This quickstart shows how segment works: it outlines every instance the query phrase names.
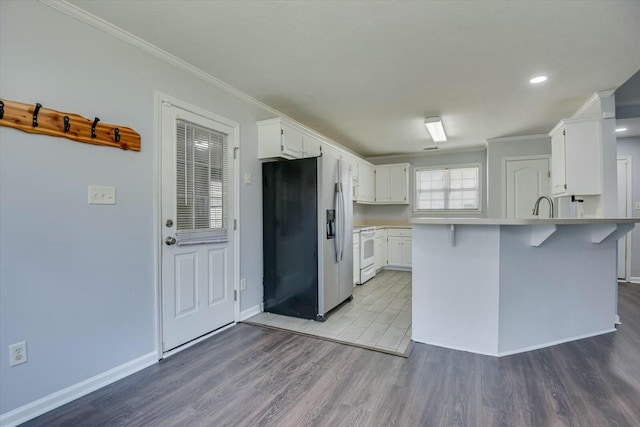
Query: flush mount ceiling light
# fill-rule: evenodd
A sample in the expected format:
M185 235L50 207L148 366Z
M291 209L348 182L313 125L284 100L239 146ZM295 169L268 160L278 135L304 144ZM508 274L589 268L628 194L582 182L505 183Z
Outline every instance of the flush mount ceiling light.
M537 76L531 79L530 78L530 83L533 84L538 84L546 81L547 80L547 76Z
M617 127L616 132L622 132L627 131L627 128L623 127L619 128L618 129Z
M447 137L443 125L442 121L440 117L430 117L425 119L425 125L430 135L432 140L436 143L443 142L447 142Z

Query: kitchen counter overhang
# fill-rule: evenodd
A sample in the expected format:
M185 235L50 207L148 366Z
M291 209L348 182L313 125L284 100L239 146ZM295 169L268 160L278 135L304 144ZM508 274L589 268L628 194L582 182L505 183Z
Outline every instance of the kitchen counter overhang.
M413 225L413 341L478 353L499 356L521 352L613 331L617 321L617 239L629 232L640 218L559 219L428 218L420 217L409 220Z

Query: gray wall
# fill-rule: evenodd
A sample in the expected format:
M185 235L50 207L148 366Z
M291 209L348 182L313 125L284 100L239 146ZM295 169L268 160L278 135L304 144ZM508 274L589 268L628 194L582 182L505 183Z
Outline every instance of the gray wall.
M488 217L495 218L499 218L503 216L502 204L503 168L503 159L507 157L513 157L533 155L551 155L551 138L545 135L535 135L528 138L522 138L522 137L510 139L505 138L488 142L487 153L488 205Z
M632 170L632 217L640 217L640 210L635 210L635 203L640 201L640 136L633 138L619 138L617 141L617 154L620 156L631 156ZM637 280L640 279L640 225L637 224L631 235L632 244L631 253L631 276Z
M137 153L79 143L0 127L0 410L1 414L156 350L156 285L157 161L158 149L155 137L154 94L157 90L240 123L240 172L261 176L261 167L257 157L257 121L274 115L83 23L37 2L0 1L0 92L3 98L30 103L41 102L44 106L131 127L142 135L142 151ZM241 294L242 310L259 304L262 296L261 190L259 178L250 185L240 184L241 276L247 279L247 290ZM87 186L91 184L117 186L116 206L87 206ZM6 357L9 344L28 340L29 363L10 368Z
M410 200L413 200L415 182L414 175L414 168L426 166L436 166L475 163L481 163L481 179L482 195L481 195L483 210L482 214L474 215L480 217L486 217L487 207L486 191L487 187L486 174L487 167L486 160L487 157L485 148L479 150L450 153L427 154L420 156L401 156L379 157L369 158L368 160L375 164L407 163L411 163L411 169L409 182L410 192ZM364 205L364 210L359 217L365 220L383 220L406 221L412 214L413 205ZM434 216L447 216L439 213ZM461 214L454 214L455 217Z

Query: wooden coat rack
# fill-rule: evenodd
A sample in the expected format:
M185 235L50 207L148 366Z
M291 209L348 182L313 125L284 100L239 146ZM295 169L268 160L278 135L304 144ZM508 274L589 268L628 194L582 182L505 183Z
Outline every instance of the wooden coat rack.
M41 104L26 104L8 100L0 99L0 126L11 127L25 132L51 135L86 143L120 148L125 150L141 151L141 139L139 134L130 128L100 122L100 118L95 117L93 121L76 114L60 112L52 109L42 108Z

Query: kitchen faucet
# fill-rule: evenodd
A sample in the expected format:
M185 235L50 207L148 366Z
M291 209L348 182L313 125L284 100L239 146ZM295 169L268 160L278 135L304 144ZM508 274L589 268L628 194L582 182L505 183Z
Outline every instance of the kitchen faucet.
M540 202L542 199L546 199L549 203L549 218L553 218L553 203L552 199L546 196L541 196L536 200L533 211L533 215L538 216L539 214L539 206Z

